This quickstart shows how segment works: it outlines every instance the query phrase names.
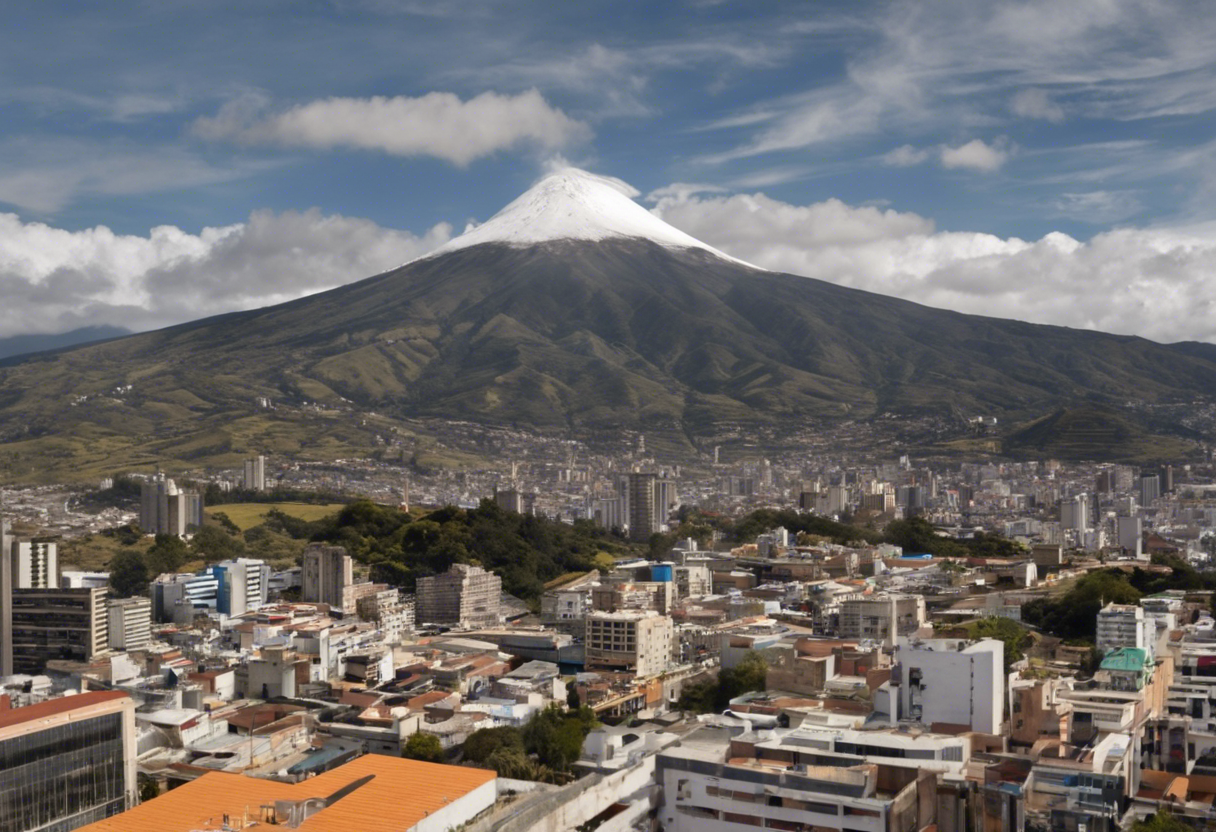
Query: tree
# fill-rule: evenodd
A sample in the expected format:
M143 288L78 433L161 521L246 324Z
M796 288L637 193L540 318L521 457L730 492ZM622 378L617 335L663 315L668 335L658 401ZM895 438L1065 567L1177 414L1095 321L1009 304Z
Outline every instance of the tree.
M438 763L444 760L444 752L440 741L435 735L422 732L416 732L408 739L403 753L403 757L411 759Z
M479 729L469 736L464 745L464 758L478 764L486 763L496 752L503 750L516 753L522 758L524 754L524 743L520 730L510 726L504 726L493 728Z
M154 543L145 556L145 562L149 570L156 575L167 572L175 572L186 562L189 556L189 548L178 536L162 533L156 535Z
M211 525L206 525L196 532L191 542L190 547L196 557L210 563L238 558L246 555L246 547L244 541L233 536L219 526Z
M1024 658L1024 649L1031 640L1028 631L1015 621L1001 616L983 619L969 626L968 631L969 637L977 639L992 638L1004 641L1004 659L1005 671L1009 672L1012 665Z
M145 594L149 581L148 570L143 558L138 552L131 550L121 551L111 558L109 565L111 594L119 599Z
M1163 809L1145 820L1136 822L1132 828L1133 832L1194 832L1194 828L1168 811Z
M768 665L763 656L754 651L749 651L735 667L721 670L716 681L707 681L684 687L677 705L681 709L699 713L718 712L726 709L732 699L752 691L762 691L766 689Z
M570 710L577 711L581 706L581 699L576 684L572 683L568 686L567 705Z

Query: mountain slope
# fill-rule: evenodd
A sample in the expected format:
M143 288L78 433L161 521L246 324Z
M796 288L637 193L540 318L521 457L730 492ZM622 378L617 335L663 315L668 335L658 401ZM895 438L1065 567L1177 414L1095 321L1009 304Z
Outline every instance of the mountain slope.
M0 360L32 353L65 348L123 336L130 334L130 330L111 326L94 326L82 328L59 334L18 335L0 339Z
M997 412L1033 417L1074 401L1164 400L1216 394L1216 358L1196 345L1165 346L1141 339L958 314L795 276L762 271L648 225L660 222L609 183L576 181L576 194L539 186L472 233L480 236L367 280L268 309L228 315L32 359L0 371L0 460L8 453L12 470L28 468L39 453L76 465L85 452L91 465L137 449L137 460L220 461L260 446L305 455L352 452L388 428L344 418L308 428L254 408L255 397L268 397L288 407L314 401L397 417L432 417L591 432L628 427L702 435L724 422L792 422L809 417L866 416L887 411Z

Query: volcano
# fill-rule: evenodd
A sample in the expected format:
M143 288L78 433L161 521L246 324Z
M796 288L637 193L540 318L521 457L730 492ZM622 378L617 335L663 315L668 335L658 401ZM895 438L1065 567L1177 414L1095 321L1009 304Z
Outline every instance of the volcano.
M262 399L406 418L431 418L572 431L670 428L695 437L725 423L794 423L805 419L944 412L1039 416L1078 401L1113 404L1211 396L1216 390L1216 347L1194 344L1163 345L1137 338L956 313L749 265L673 228L635 202L623 182L567 169L546 177L488 221L398 269L300 300L25 359L0 371L1 448L32 465L37 454L87 455L85 468L124 453L210 462L272 443L254 404ZM327 451L299 435L288 450L306 455Z

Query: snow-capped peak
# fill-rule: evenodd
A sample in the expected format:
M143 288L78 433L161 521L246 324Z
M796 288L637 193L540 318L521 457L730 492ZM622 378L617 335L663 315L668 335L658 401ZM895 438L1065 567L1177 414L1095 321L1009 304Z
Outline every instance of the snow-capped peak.
M621 180L594 174L573 167L560 170L548 175L481 225L475 226L432 252L432 256L484 243L502 243L518 247L565 239L598 241L610 238L641 238L670 248L697 248L734 262L742 262L673 227L634 201L638 192Z

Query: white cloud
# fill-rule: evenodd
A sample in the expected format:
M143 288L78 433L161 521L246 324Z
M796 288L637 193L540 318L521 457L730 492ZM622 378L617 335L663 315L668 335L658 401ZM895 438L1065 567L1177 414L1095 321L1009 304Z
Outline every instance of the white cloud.
M1132 193L1125 191L1105 191L1101 190L1081 193L1061 193L1054 203L1054 207L1059 215L1096 225L1117 222L1139 213L1143 209L1143 205Z
M400 156L433 156L461 166L499 151L530 143L551 150L587 140L592 135L588 126L567 116L562 110L552 107L536 89L512 96L486 92L465 101L450 93L433 92L420 97L329 98L300 105L279 113L263 115L264 98L245 96L224 106L216 116L195 120L194 133L208 139L317 149L346 148L377 150Z
M927 160L930 154L928 150L916 148L911 145L906 144L892 150L880 157L883 164L890 166L905 167L918 165Z
M1010 101L1010 109L1016 115L1027 118L1042 119L1053 122L1061 122L1064 118L1064 111L1057 103L1053 101L1045 90L1034 88L1029 88L1017 92Z
M961 168L983 172L995 172L1002 167L1010 156L1006 143L999 141L990 145L979 139L975 139L958 147L943 146L939 154L942 166L949 169Z
M797 206L761 195L685 195L675 193L658 201L653 212L677 227L738 258L772 270L793 273L961 312L1144 336L1159 341L1198 340L1216 342L1216 223L1170 228L1126 228L1099 234L1085 243L1056 232L1033 241L972 232L937 231L932 221L917 214L850 206L837 200Z
M83 325L108 324L144 329L286 301L380 273L429 252L451 238L451 227L440 223L421 236L379 226L368 220L311 212L254 212L247 222L191 234L171 225L153 228L147 236L119 235L102 226L75 232L21 220L15 214L0 214L0 337L17 333L66 331Z

